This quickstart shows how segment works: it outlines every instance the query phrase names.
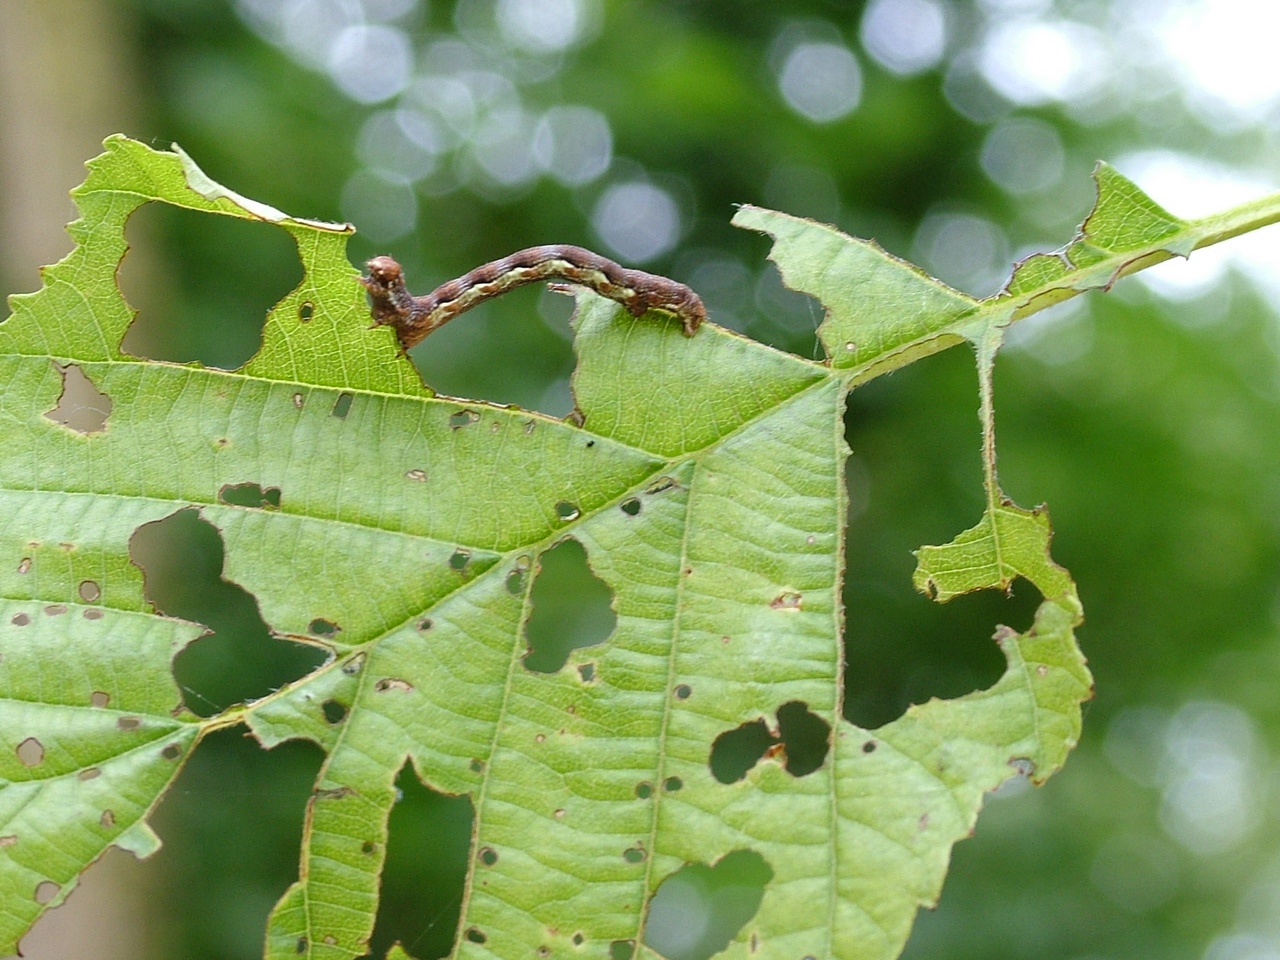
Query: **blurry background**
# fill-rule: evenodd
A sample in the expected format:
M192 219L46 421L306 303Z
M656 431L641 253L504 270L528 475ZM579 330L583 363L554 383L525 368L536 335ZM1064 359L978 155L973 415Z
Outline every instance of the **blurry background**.
M392 252L418 292L527 244L569 241L694 285L719 323L812 358L820 307L782 288L762 237L729 227L734 202L752 202L819 219L880 243L972 295L995 293L1016 257L1065 244L1092 202L1091 165L1106 157L1178 215L1208 213L1276 188L1280 133L1279 7L1262 0L790 0L786 3L666 0L0 0L0 279L8 292L35 289L37 266L66 254L70 190L104 135L120 130L163 147L176 140L219 182L295 215L355 222L352 261ZM1020 324L996 369L1002 481L1021 504L1049 503L1057 532L1053 553L1076 577L1089 619L1080 636L1098 681L1079 752L1042 790L1015 783L990 800L974 838L958 845L940 908L922 916L905 956L946 960L1280 959L1280 567L1279 227L1153 270ZM946 541L981 515L977 401L971 357L958 348L858 390L849 403L848 718L873 727L931 696L957 696L996 679L1002 663L990 636L997 621L1026 628L1037 599L1029 590L933 605L910 589L913 547ZM307 743L265 752L233 730L206 740L154 819L166 847L145 865L113 853L27 941L31 957L258 958L267 911L296 873L302 808L322 755ZM120 283L141 316L124 344L135 355L236 367L256 351L265 312L301 275L284 232L153 206L135 215ZM189 706L204 714L270 690L306 669L309 658L270 638L250 595L222 580L218 533L190 510L139 532L133 547L157 606L215 629L176 662ZM566 414L572 365L565 298L530 288L486 305L431 337L414 358L435 389ZM402 776L375 949L400 938L423 960L451 949L471 808ZM674 960L704 956L718 945L698 904L749 912L760 881L748 868L733 882L690 873L662 948ZM595 627L575 614L599 586L570 569L557 596L564 643Z

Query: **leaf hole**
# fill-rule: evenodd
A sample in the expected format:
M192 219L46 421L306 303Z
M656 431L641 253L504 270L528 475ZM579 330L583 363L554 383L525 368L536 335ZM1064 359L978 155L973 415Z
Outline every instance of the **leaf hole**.
M182 754L182 749L180 745L176 744L170 744L161 749L161 754L162 758L172 761L178 759Z
M304 405L304 395L300 392L295 392L292 396L292 402L295 408L301 410Z
M865 754L870 754L876 751L877 747L877 743L873 740L869 740L863 743L861 750Z
M52 604L44 607L43 610L44 614L51 617L65 615L70 609L64 604Z
M20 763L29 768L34 768L43 762L45 755L45 749L40 740L34 737L29 737L18 744L15 751Z
M115 827L116 820L114 811L110 809L105 809L99 818L100 825L103 829L110 830Z
M663 780L663 789L668 792L678 792L683 786L683 782L681 778L677 776L671 776Z
M359 652L350 657L340 668L345 675L352 676L358 675L362 670L366 657L365 653Z
M61 885L52 881L46 880L41 882L35 887L34 898L37 903L43 905L51 902L57 897L61 890Z
M777 742L763 719L757 719L721 734L713 741L709 762L711 771L716 780L725 785L743 780L749 772Z
M101 589L96 581L86 580L80 583L78 587L78 594L83 601L87 603L96 603L101 597Z
M344 721L348 712L348 708L343 704L335 699L330 699L322 702L321 709L325 721L331 725L337 725Z
M326 651L317 645L280 640L267 629L253 595L223 577L224 546L220 532L194 509L183 509L164 519L139 526L129 541L130 558L143 572L146 599L162 614L208 625L212 632L183 648L174 658L174 671L188 710L204 717L219 712L225 705L261 698L317 666L326 658Z
M346 419L350 411L353 401L353 394L346 392L342 392L337 398L332 409L331 413L333 417L341 419Z
M785 767L787 772L796 777L806 776L816 771L823 765L830 747L831 727L826 721L809 710L807 704L800 701L792 701L781 706L777 712L779 733L785 749L786 758Z
M712 867L702 863L688 864L663 880L648 905L643 940L647 946L669 960L705 960L725 949L759 910L765 887L773 877L773 871L762 856L751 850L737 850L728 854Z
M471 927L467 929L465 936L470 943L482 944L486 943L488 938L483 931L476 927Z
M541 945L537 948L536 952L539 957L550 957L551 951L549 947L545 945Z
M31 619L29 615L25 613L17 613L11 619L11 623L16 626L22 627L31 624Z
M117 718L116 725L119 730L127 732L140 728L142 724L141 718L130 716L126 716Z
M498 861L499 857L497 852L491 847L484 847L479 852L479 860L485 866L494 866Z
M278 487L265 487L253 482L224 485L219 489L218 500L225 505L261 509L278 509L281 503L281 493Z
M138 313L120 345L130 355L163 361L186 362L194 360L223 370L241 367L259 349L268 313L281 304L302 281L303 273L296 245L287 233L266 223L224 216L211 216L158 201L142 206L129 216L126 231L131 251L117 272L121 291ZM158 260L152 251L182 250L184 255ZM291 316L297 309L291 301L285 308Z
M585 941L585 936L580 932L576 932L572 938L572 943L576 946L581 946Z
M674 695L677 700L685 700L689 698L692 692L691 687L687 684L679 684L674 689Z
M529 651L524 658L524 666L533 672L554 673L563 668L573 650L602 643L613 633L618 619L612 607L613 591L591 571L585 550L576 539L567 538L541 555L530 599L532 610L524 630Z
M101 775L101 768L91 767L80 771L77 775L77 778L81 781L89 781L95 779Z
M57 404L44 414L45 418L82 435L89 435L103 432L112 409L112 400L100 391L77 364L62 366L55 362L54 366L62 376L63 388Z
M635 786L635 796L640 799L644 800L652 796L653 792L652 784L646 782L641 782Z
M596 666L594 662L581 663L577 668L580 678L583 683L590 683L594 681L596 674Z
M635 951L635 941L631 940L616 940L610 943L609 954L610 960L630 960Z
M424 469L418 468L414 468L406 471L405 475L407 479L417 482L425 483L428 479L428 474Z
M637 846L625 849L623 853L623 858L627 863L634 864L642 863L646 858L646 853L642 847Z
M461 572L466 568L472 557L472 553L468 550L457 548L451 556L449 562L450 569Z
M92 707L99 708L104 708L108 706L110 702L110 695L102 691L94 691L90 697L90 703Z
M633 497L625 500L621 503L620 508L624 513L630 516L636 516L640 514L642 507L641 501L637 498Z
M308 626L308 631L316 636L328 639L334 637L341 631L341 627L335 622L321 618L316 618L311 621Z
M562 501L556 504L556 513L560 520L567 522L578 519L581 515L579 508L573 503L566 501Z
M472 758L469 765L469 769L474 773L481 773L484 769L485 765L483 761L477 758Z
M315 308L314 304L310 301L304 301L299 305L298 314L300 322L307 323L313 319Z
M295 944L295 953L299 955L305 954L309 948L309 941L307 937L299 937Z
M434 623L431 618L423 618L417 622L416 627L419 632L425 633L430 631L433 629Z
M20 561L16 571L20 574L26 574L32 569L32 558L28 557L24 557Z
M371 841L365 841L361 847L362 854L369 855L373 853L377 850L377 845Z
M464 427L472 425L480 420L480 414L474 410L464 409L452 413L449 419L449 425L454 431Z
M92 620L98 620L103 619L105 615L103 611L99 609L87 609L83 611L83 619Z

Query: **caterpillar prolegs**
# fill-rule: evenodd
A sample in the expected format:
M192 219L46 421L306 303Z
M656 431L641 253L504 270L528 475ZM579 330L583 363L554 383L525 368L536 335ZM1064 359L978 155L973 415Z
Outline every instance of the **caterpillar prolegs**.
M389 256L373 257L366 264L370 276L359 278L369 294L374 323L393 327L403 348L408 350L445 323L474 306L523 285L540 281L560 281L585 287L624 306L635 317L653 309L673 314L681 322L685 336L692 336L707 315L700 297L690 288L671 279L623 267L607 258L580 247L569 245L547 245L524 249L476 268L461 277L445 283L427 295L415 297L406 288L400 264Z

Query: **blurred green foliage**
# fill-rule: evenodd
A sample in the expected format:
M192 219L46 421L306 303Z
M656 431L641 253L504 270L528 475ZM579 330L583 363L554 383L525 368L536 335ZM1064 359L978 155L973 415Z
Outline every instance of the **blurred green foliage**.
M612 139L608 171L576 185L545 174L505 183L484 175L463 143L418 181L383 180L390 209L367 203L370 118L410 95L362 104L344 94L306 50L262 29L264 4L226 0L116 0L137 31L144 137L181 143L217 181L301 217L387 221L410 207L412 229L389 239L357 234L353 256L394 253L420 291L524 245L563 241L611 251L592 220L610 184L656 184L676 203L679 236L642 266L694 284L717 320L781 348L812 356L820 306L783 289L764 260L765 238L728 227L733 203L754 202L836 223L980 295L993 292L1015 251L1064 244L1090 202L1087 172L1094 159L1154 148L1244 165L1274 158L1274 135L1246 122L1218 128L1174 93L1159 99L1160 124L1140 120L1152 102L1116 95L1109 111L1064 96L1027 103L973 79L995 24L1030 17L1107 31L1114 9L1104 4L928 3L945 15L947 43L935 62L903 77L867 54L867 5L826 0L776 4L647 0L549 5L595 15L577 42L544 56L495 41L492 2L313 3L317 23L326 9L381 11L439 77L500 76L529 123L556 105L586 106L607 120ZM1173 298L1137 281L1026 323L996 365L1001 477L1009 494L1024 504L1048 503L1057 533L1053 553L1076 577L1089 619L1080 636L1098 684L1079 752L1044 789L1007 789L991 801L973 840L959 845L940 909L923 917L905 956L968 960L1274 956L1280 949L1280 841L1270 772L1280 742L1277 571L1280 554L1276 305L1235 274ZM851 502L846 584L848 717L873 726L932 696L954 696L995 680L1002 662L989 636L998 621L1025 629L1037 599L1029 589L935 605L911 591L912 548L945 541L977 520L982 506L974 368L965 350L953 350L854 392L847 416ZM155 903L172 938L156 956L228 960L258 956L267 911L294 874L303 805L321 753L296 744L265 753L236 733L206 741L160 812ZM142 314L130 348L149 356L235 367L254 352L264 311L297 280L298 264L278 233L171 211L145 211L144 237L162 280L123 277ZM178 675L198 713L270 690L305 669L295 650L269 636L247 594L220 581L220 545L212 528L191 514L174 520L140 560L156 605L214 629L177 660ZM528 289L476 310L414 351L427 382L443 392L568 413L573 362L563 299ZM392 815L386 887L374 948L399 938L419 960L442 955L451 947L470 822L466 800L435 796L404 773L404 802ZM788 42L845 44L860 67L857 105L825 123L805 117L779 91ZM1020 157L991 148L992 133L1009 119L1028 120L1060 150L1057 174L1033 189L1005 173Z

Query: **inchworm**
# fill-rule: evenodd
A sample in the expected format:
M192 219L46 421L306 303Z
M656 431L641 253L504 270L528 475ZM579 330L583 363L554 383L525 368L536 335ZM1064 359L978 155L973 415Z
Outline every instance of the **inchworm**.
M359 278L369 294L374 324L393 326L403 348L407 350L443 324L476 305L525 284L546 280L578 284L623 305L631 314L638 317L652 309L670 313L680 320L685 336L692 336L706 317L706 310L699 296L687 286L670 279L624 267L586 249L570 245L549 245L529 248L478 267L463 276L443 284L425 296L415 297L407 291L400 264L389 256L377 256L367 261L369 276Z

